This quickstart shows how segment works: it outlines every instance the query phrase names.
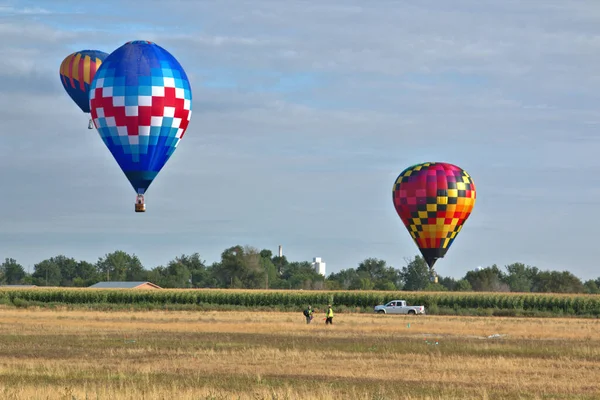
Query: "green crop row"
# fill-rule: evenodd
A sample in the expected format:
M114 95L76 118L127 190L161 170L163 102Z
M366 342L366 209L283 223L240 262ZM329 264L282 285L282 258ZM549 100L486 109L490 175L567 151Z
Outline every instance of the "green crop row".
M472 309L519 310L565 315L600 316L600 295L529 294L517 293L396 292L374 291L315 291L255 290L173 289L151 290L115 289L47 288L34 288L32 289L0 289L0 301L5 304L11 302L59 303L72 305L105 304L133 305L137 304L156 305L219 305L249 307L267 307L287 309L300 309L310 304L316 307L324 307L329 304L346 309L353 309L370 312L374 306L395 299L404 299L410 305L422 305L431 310L465 310Z

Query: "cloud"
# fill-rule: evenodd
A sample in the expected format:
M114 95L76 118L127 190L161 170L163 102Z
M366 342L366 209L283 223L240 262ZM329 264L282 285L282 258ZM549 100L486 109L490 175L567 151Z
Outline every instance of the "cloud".
M70 251L90 260L123 245L155 266L182 252L199 251L211 261L234 242L272 248L282 243L289 258L308 259L315 255L323 256L331 272L354 266L365 257L378 256L397 266L417 251L391 205L391 186L398 173L408 165L427 160L441 160L459 164L475 178L479 194L474 212L446 258L437 265L439 273L460 276L473 266L524 261L545 268L570 269L579 276L593 277L595 262L583 249L594 246L593 206L588 200L598 195L593 182L600 170L596 155L600 80L596 71L600 42L596 29L600 14L595 2L585 1L567 6L560 0L490 3L462 0L446 3L433 0L414 3L382 1L368 5L357 1L307 3L273 1L166 2L133 0L119 4L111 1L90 5L72 1L10 3L0 8L0 109L0 177L6 188L0 234L13 239L0 246L0 251L28 263L35 262L28 236L48 254ZM58 67L65 56L78 49L95 48L109 52L132 39L154 40L174 54L187 71L193 87L193 117L184 139L147 194L148 212L141 216L132 212L134 192L96 132L87 130L87 119L67 96L58 79Z
M26 15L40 15L49 14L52 12L47 9L39 7L34 7L32 8L28 7L22 8L18 8L7 6L0 5L0 15L19 15L23 14Z

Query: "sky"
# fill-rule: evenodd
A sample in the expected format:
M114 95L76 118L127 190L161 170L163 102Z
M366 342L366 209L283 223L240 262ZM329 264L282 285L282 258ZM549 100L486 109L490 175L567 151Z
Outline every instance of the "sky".
M546 270L568 270L583 279L599 278L598 259L591 250L598 244L600 220L597 211L600 194L600 109L600 1L508 0L339 1L244 0L11 1L0 1L0 258L13 257L31 272L38 261L60 254L93 262L115 249L136 254L148 269L165 264L176 256L197 252L209 263L219 260L222 250L237 244L277 251L279 244L290 261L308 261L321 256L329 273L356 266L367 257L376 257L399 269L419 251L394 210L391 188L400 171L413 164L429 161L450 162L470 173L478 190L475 208L445 257L435 264L438 274L459 278L476 267L521 262ZM110 53L129 40L153 40L175 56L188 74L193 92L193 114L185 136L146 194L147 213L134 213L135 192L96 131L87 129L88 119L62 89L58 72L61 61L74 50L95 49Z

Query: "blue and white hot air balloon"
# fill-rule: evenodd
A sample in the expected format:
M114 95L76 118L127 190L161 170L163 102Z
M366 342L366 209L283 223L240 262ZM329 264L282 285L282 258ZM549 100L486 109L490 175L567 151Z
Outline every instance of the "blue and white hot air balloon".
M135 207L136 212L145 212L144 195L148 188L174 152L185 133L191 118L192 96L190 83L184 70L178 61L166 50L153 42L138 40L125 43L105 58L92 81L90 95L90 108L94 124L103 140L138 195Z

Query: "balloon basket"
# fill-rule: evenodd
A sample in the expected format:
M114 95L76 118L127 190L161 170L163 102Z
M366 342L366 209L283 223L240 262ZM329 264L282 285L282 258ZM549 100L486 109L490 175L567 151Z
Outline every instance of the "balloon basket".
M135 205L135 212L145 212L146 210L144 199L144 196L140 194L138 194Z

